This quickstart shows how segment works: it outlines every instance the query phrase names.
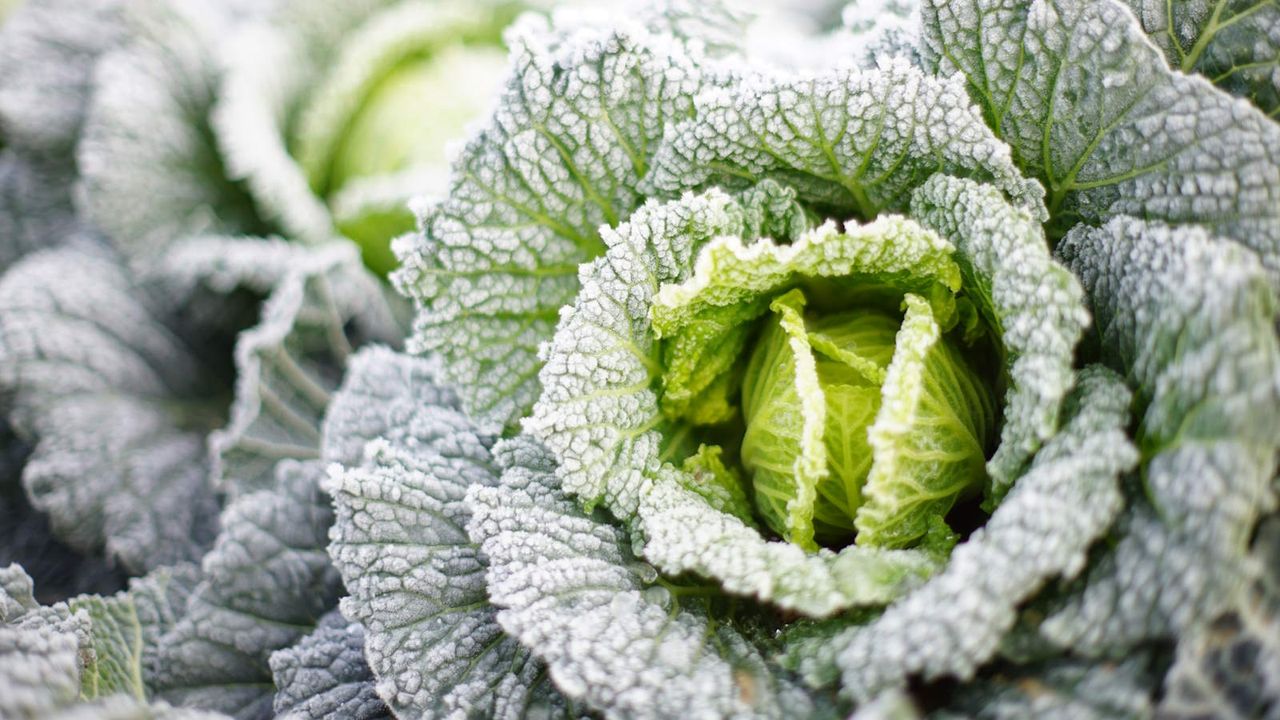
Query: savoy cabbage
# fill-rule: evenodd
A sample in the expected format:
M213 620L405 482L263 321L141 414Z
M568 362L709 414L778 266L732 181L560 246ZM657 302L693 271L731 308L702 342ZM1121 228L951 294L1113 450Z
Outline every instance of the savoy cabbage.
M441 0L26 0L0 19L0 564L0 717L859 717L1272 717L1280 712L1280 305L1280 7L1272 0L879 0L787 2L794 26L713 3L671 0L624 8Z

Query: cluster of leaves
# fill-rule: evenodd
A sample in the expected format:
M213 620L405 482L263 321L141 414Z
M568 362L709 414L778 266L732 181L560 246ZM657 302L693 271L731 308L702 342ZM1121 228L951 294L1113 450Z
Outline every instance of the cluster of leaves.
M433 188L421 178L446 175L442 138L457 131L496 81L499 31L513 11L507 6L422 2L186 2L175 0L30 0L5 17L0 33L0 406L0 564L5 572L0 630L0 717L385 716L362 657L363 631L335 610L343 587L326 550L333 510L319 486L329 463L355 464L364 443L400 421L400 406L382 402L387 390L362 384L356 353L363 346L399 347L405 332L407 306L376 272L393 236L412 227L406 198ZM417 135L384 148L367 146L388 112L403 113L448 92L447 81L465 91L436 125L401 124ZM456 65L474 52L481 61L469 76L458 75ZM342 430L326 440L326 416Z
M176 0L28 0L0 28L0 517L0 560L21 562L0 570L0 717L741 717L1258 717L1280 712L1280 334L1280 5L1256 1L976 0L855 1L813 55L786 67L747 41L746 18L712 3L669 1L635 13L525 14L495 43L515 6L404 0L187 4ZM485 101L484 81L502 71L506 84L445 172L442 144ZM398 265L390 280L414 312L372 273Z

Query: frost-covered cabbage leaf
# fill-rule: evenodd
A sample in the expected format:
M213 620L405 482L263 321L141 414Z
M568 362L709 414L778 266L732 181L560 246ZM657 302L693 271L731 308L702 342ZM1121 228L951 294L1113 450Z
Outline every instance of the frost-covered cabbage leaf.
M732 72L701 55L699 43L624 23L620 30L523 28L516 38L514 73L493 117L462 150L448 196L425 210L420 233L398 247L405 264L395 281L420 304L412 349L439 353L464 409L484 434L524 432L495 451L504 480L471 479L472 535L488 557L488 598L501 609L496 621L546 664L559 692L607 714L663 714L661 702L690 703L714 713L772 713L771 702L797 694L791 672L854 703L908 686L915 678L972 677L993 660L1025 601L1085 571L1090 551L1125 508L1119 481L1139 457L1127 437L1129 393L1114 374L1074 370L1075 345L1088 321L1080 285L1048 252L1043 193L970 101L963 77L938 78L899 56L872 67L774 75L743 66ZM397 457L371 474L343 473L346 494L404 499L403 487L432 488L444 480ZM347 608L368 625L408 620L358 592ZM435 529L397 545L356 550L399 559L402 543L438 545ZM757 674L736 686L722 685L724 662ZM611 657L649 656L648 674ZM422 687L391 664L398 686ZM705 688L696 701L681 694L686 682ZM794 633L778 631L800 617L814 618Z
M130 273L102 254L68 248L45 251L27 258L0 279L0 384L13 399L10 419L16 432L33 447L22 476L33 507L48 514L54 531L67 543L84 552L101 552L136 573L179 561L197 559L216 531L217 505L206 475L204 435L218 424L226 385L175 331L169 298L135 285Z
M166 718L195 720L222 716L171 708L165 703L146 704L142 649L172 622L175 606L186 596L193 574L190 565L160 570L133 582L129 590L111 597L83 596L50 606L36 604L31 579L17 564L0 569L0 676L0 716L18 718Z
M1156 48L1148 41L1129 9L1115 0L1037 0L1028 4L1017 0L935 0L924 4L926 64L941 74L963 73L971 96L996 134L1011 145L1017 165L1045 185L1053 236L1061 236L1077 222L1101 223L1121 213L1177 225L1196 225L1255 250L1274 278L1280 278L1280 126L1251 105L1219 91L1204 79L1170 70ZM1271 3L1255 3L1261 12Z
M1116 218L1100 228L1073 230L1060 251L1088 289L1103 360L1125 374L1136 391L1139 421L1135 442L1144 454L1141 481L1109 551L1094 564L1077 593L1060 601L1040 629L1046 637L1081 652L1098 652L1190 631L1232 605L1248 577L1248 544L1260 514L1272 508L1280 422L1280 347L1275 330L1276 300L1265 269L1253 253L1195 228L1172 228L1129 218Z
M474 486L467 496L474 512L468 530L489 559L487 579L491 601L501 609L496 620L547 664L552 678L564 694L612 717L669 717L673 715L781 717L814 713L813 700L769 667L749 641L726 623L718 623L694 592L682 598L682 588L661 582L653 570L633 556L622 530L585 514L559 489L554 458L534 440L523 436L502 444L495 451L503 471L500 486Z
M321 420L353 349L372 339L396 340L398 327L380 285L360 264L354 247L305 248L280 241L207 237L180 242L155 266L165 271L155 282L143 282L107 258L65 248L32 256L7 275L0 321L5 329L4 351L14 353L8 382L17 390L14 417L18 432L32 433L34 450L24 469L29 488L48 488L54 529L72 541L85 532L102 533L109 552L137 573L131 562L169 564L175 551L196 560L213 544L170 626L139 644L146 661L138 675L148 694L178 704L217 709L247 718L269 715L275 693L268 658L272 652L295 642L336 605L341 585L324 549L333 512L318 488L326 460L342 459L323 453ZM211 343L201 333L238 330L235 308L252 312L263 295L261 322L238 335L235 362L239 374L235 387L217 369L232 362L229 343ZM231 423L208 441L218 456L213 469L232 501L218 520L205 436L222 423L230 404ZM102 440L104 427L128 441L80 450L71 442ZM90 427L66 424L68 418L103 405ZM146 451L152 445L180 447L182 456ZM85 476L122 486L86 486ZM126 494L144 481L145 499ZM158 503L168 493L175 497L169 507ZM177 465L152 464L152 455Z
M22 473L33 507L48 514L55 534L80 551L101 552L135 574L181 560L198 560L217 532L217 509L205 437L223 424L231 405L231 425L213 434L217 474L231 490L260 486L278 458L318 455L319 425L328 391L337 385L349 349L369 339L395 340L399 331L379 285L360 266L350 247L308 250L273 241L203 238L182 243L156 265L164 269L161 280L148 280L119 265L104 252L70 248L48 251L29 257L0 279L0 381L12 398L11 424L32 449ZM252 322L258 299L268 296L260 324L239 336L235 388L229 376L234 335ZM298 454L280 452L281 438L292 439L281 428L303 435L310 443L287 445Z
M110 237L116 247L138 266L156 260L168 244L192 234L260 231L264 229L245 190L227 179L210 124L209 114L216 98L222 72L217 49L245 18L247 3L230 2L186 3L173 0L129 0L117 12L122 37L119 44L98 58L76 155L81 181L80 207L86 220Z
M530 20L508 34L511 72L492 117L467 142L453 168L447 194L421 217L422 231L396 249L402 265L395 278L398 287L420 305L412 341L414 350L441 353L448 379L459 387L465 408L488 432L516 422L537 399L538 344L552 336L558 310L578 293L577 264L603 253L598 227L617 224L645 200L637 186L666 127L674 119L688 114L703 74L677 39L634 26L614 32L584 31L581 43L564 43L542 23Z
M436 385L432 363L375 349L361 356L352 386L357 394L346 408L344 427L360 426L378 433L362 450L362 458L346 458L324 487L333 495L336 515L330 552L350 595L342 604L343 612L366 628L365 654L377 679L377 693L398 716L445 717L467 712L502 717L523 717L527 714L566 714L563 701L546 680L545 669L496 623L485 580L486 560L466 532L471 511L465 500L468 487L495 484L499 475L489 449L493 438L483 435L457 408L457 397ZM370 412L369 396L383 398L395 421L377 429L361 418Z
M676 0L645 9L576 8L517 22L506 61L497 39L516 2L225 0L30 0L0 27L0 269L0 559L33 563L0 573L0 716L161 717L212 710L241 718L532 716L1040 717L1265 716L1278 708L1276 467L1280 435L1280 346L1275 289L1280 270L1280 162L1274 1L994 0L855 2L837 36L802 43L812 64L768 70L740 16L715 4ZM411 356L398 354L401 308L360 264L390 269L389 238L411 228L394 282L418 307ZM486 105L492 108L446 172L445 142ZM803 12L838 16L826 0L803 0Z
M148 688L157 696L181 705L215 709L242 718L268 717L278 703L269 660L273 652L292 646L334 608L341 593L341 582L324 549L334 510L320 488L326 463L347 461L349 443L361 430L374 434L396 424L398 404L370 403L362 390L370 381L353 354L355 347L376 337L394 338L394 324L377 283L359 264L353 247L343 245L311 250L254 241L185 247L184 259L214 277L235 278L241 269L274 265L273 260L287 260L291 268L263 307L263 322L241 334L237 346L238 390L230 427L211 435L210 447L220 454L213 467L232 501L221 515L222 532L203 561L200 579L178 622L150 648ZM344 392L337 389L349 359L353 367ZM331 448L325 438L339 438Z
M212 120L230 177L247 185L262 215L294 240L315 243L343 234L361 244L367 265L381 273L396 265L388 247L391 238L414 227L405 201L417 195L441 192L445 177L444 147L488 102L504 63L498 36L515 3L397 0L280 0L254 25L237 34L225 52L228 65Z
M276 691L273 707L276 719L307 720L339 716L356 720L368 720L391 717L386 706L376 695L372 674L363 657L364 631L360 624L347 621L336 609L321 619L314 632L295 645L273 653L270 660Z
M1172 68L1186 72L1197 72L1232 94L1248 98L1272 119L1280 120L1280 4L1270 0L1125 0L1140 20L1143 29L1154 43L1164 52Z
M343 378L346 362L357 347L369 342L398 343L401 333L392 309L377 280L361 267L353 247L342 242L311 251L279 251L291 257L290 265L263 306L260 323L238 336L235 352L237 376L236 399L228 426L210 435L209 444L214 463L213 474L223 491L233 495L269 486L277 462L287 458L305 460L320 457L320 427L331 397ZM205 242L193 248L212 262L229 263L235 254L261 254L265 249L254 244L228 243L213 245Z
M918 190L914 209L945 234L893 215L864 226L831 224L773 240L743 241L770 229L795 231L805 226L793 192L768 181L737 202L720 191L644 207L626 223L603 234L611 250L582 269L583 289L548 350L543 396L526 425L558 456L564 486L590 507L602 503L622 519L637 518L644 557L672 575L691 571L721 580L726 589L820 617L853 605L888 602L932 571L949 532L941 520L960 495L977 495L988 481L984 463L993 403L987 383L963 359L966 351L981 359L997 341L1008 368L1004 452L990 466L1007 488L1031 452L1056 429L1057 405L1070 382L1070 353L1084 320L1078 284L1051 260L1033 218L972 181L939 176ZM706 502L695 490L706 473L687 438L734 431L740 394L746 432L737 451L763 521L789 542L769 542L744 518ZM761 360L794 378L795 388L768 402L753 397L782 391L752 388L755 360L743 367L754 328L776 316L793 325L790 354L804 342L797 360ZM873 312L882 341L847 323L840 309ZM804 552L857 531L858 543L841 551ZM801 314L794 306L808 295L820 310ZM1031 323L1044 323L1035 335L1027 335ZM756 340L758 355L770 341Z
M242 495L223 512L221 522L223 529L212 549L202 560L201 576L175 625L148 647L146 687L158 698L176 704L217 710L241 718L270 717L275 691L268 659L273 651L292 644L305 635L338 600L342 586L324 550L332 509L317 485L324 472L323 462L286 460L277 465L275 485Z

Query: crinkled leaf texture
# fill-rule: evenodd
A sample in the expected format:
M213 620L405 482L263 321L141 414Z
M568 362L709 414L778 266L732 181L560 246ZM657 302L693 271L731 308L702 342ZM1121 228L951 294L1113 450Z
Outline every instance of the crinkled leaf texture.
M233 496L270 486L276 464L286 458L304 460L320 457L320 427L333 392L342 380L347 360L358 346L371 342L397 344L402 333L383 287L360 263L357 250L348 243L334 243L314 249L289 250L258 241L230 242L200 251L226 253L216 261L253 269L255 256L279 253L290 257L268 300L264 303L259 324L238 336L235 353L237 375L236 396L228 426L210 435L209 444L213 465L212 473L221 490Z
M318 487L324 465L318 461L302 462L289 460L278 463L275 486L243 495L222 512L223 531L202 562L200 579L174 626L147 647L147 685L156 697L176 704L216 710L241 718L270 717L274 690L268 659L273 651L292 644L309 631L338 600L342 586L323 549L333 512Z
M1109 528L1123 508L1119 477L1136 465L1139 456L1125 434L1131 396L1117 375L1103 368L1089 368L1079 374L1074 392L1062 410L1066 419L1062 430L1048 441L985 525L954 549L945 568L921 587L890 606L879 618L864 626L854 627L827 638L803 639L789 650L786 660L818 686L839 678L841 694L862 703L889 689L905 687L910 678L918 676L928 680L951 676L968 681L998 650L1000 641L1015 624L1019 606L1055 578L1072 578L1084 570L1089 549Z
M318 488L323 471L320 422L353 348L371 339L396 340L399 329L381 285L362 268L353 247L308 248L268 239L202 237L179 242L153 267L157 274L144 282L106 257L67 248L31 256L0 281L0 351L8 361L1 379L15 391L14 424L35 445L24 478L37 507L48 507L56 531L89 551L101 544L131 572L199 556L213 542L191 597L181 602L173 625L137 650L146 656L145 687L162 699L254 717L270 714L273 690L267 656L305 634L337 601L341 586L324 550L333 511ZM230 387L216 370L227 348L202 335L230 335L264 295L261 324L241 334L236 359L240 375L230 428L214 435L231 503L221 516L222 532L214 538L219 519L207 473L206 433L223 420Z
M655 147L672 119L688 114L703 78L695 60L677 39L623 22L625 29L609 32L583 29L563 41L531 17L509 34L513 72L488 123L470 138L454 165L447 196L424 212L421 232L395 246L403 267L394 277L399 288L419 305L410 349L442 354L448 381L459 389L464 407L488 433L516 423L538 398L538 345L552 336L558 309L570 303L578 291L577 265L604 252L597 228L619 224L645 199L637 189Z
M1275 330L1276 301L1263 266L1252 252L1196 228L1172 228L1122 216L1097 229L1081 228L1068 235L1060 252L1082 281L1089 295L1104 361L1123 372L1136 391L1140 424L1135 438L1144 455L1142 479L1110 550L1093 565L1077 592L1059 601L1040 630L1048 639L1083 653L1104 653L1145 640L1181 635L1203 624L1233 602L1247 579L1247 544L1261 513L1274 506L1273 490L1280 425L1280 345Z
M812 555L787 542L767 542L760 532L729 513L714 509L705 499L687 488L677 469L660 459L665 430L656 392L657 341L651 331L650 310L662 283L681 280L691 274L693 251L713 238L740 238L747 212L724 192L715 190L663 204L651 201L617 229L605 233L610 252L582 268L582 293L564 313L541 376L545 391L525 425L529 432L543 441L559 461L556 473L567 490L589 508L601 503L620 518L638 521L637 529L645 541L640 554L672 576L691 570L719 580L729 592L752 596L807 614L823 616L850 606L887 601L931 571L936 563L922 552L850 547L838 554L826 550ZM814 274L836 274L863 259L850 242L848 255L824 258L823 242L840 242L834 226L823 226L780 253L812 261ZM912 225L899 218L889 218L853 231L868 238L909 236ZM902 256L874 257L898 271ZM738 241L728 251L744 250ZM771 279L785 283L786 274Z
M24 470L24 482L36 508L48 513L57 536L84 552L103 550L132 573L202 555L217 529L217 507L208 478L207 433L222 422L230 389L222 367L230 338L247 323L259 299L265 297L260 324L240 335L235 357L239 374L230 425L211 436L215 476L230 495L270 486L277 460L319 457L320 420L352 348L371 340L394 342L401 332L384 288L360 266L355 249L341 244L313 250L275 240L202 237L180 241L154 265L154 274L140 279L101 253L72 249L50 251L28 258L0 281L0 381L14 396L14 429L34 446Z
M687 715L700 717L741 716L780 717L802 716L814 712L814 701L769 665L745 636L701 610L696 599L684 605L657 584L654 572L631 553L623 531L599 517L587 516L559 487L553 456L531 437L521 436L503 443L494 451L503 474L499 486L474 485L467 497L473 511L469 531L488 559L487 579L491 601L502 609L496 618L503 628L548 665L552 679L565 695L610 717L659 718Z
M1018 166L1045 184L1054 233L1063 234L1080 220L1097 224L1124 213L1166 223L1197 225L1256 250L1274 280L1280 278L1280 127L1248 103L1219 91L1202 78L1170 71L1158 50L1150 44L1129 9L1116 0L958 0L932 0L924 5L926 64L944 74L963 72L973 99L997 134L1011 145Z
M1001 441L987 467L992 479L991 495L999 499L1010 488L1040 446L1057 432L1062 399L1072 384L1072 352L1089 322L1079 282L1047 253L1043 231L1031 212L1008 205L995 188L967 180L941 176L930 179L912 197L911 216L956 245L963 286L984 320L998 335L1006 363L1008 388L1003 403Z
M396 422L381 428L380 437L368 443L358 463L335 468L325 487L333 495L336 514L329 551L351 595L342 601L343 614L361 623L366 629L365 654L376 677L378 694L399 716L434 717L473 714L510 718L565 713L564 701L546 679L545 668L499 626L486 588L485 559L465 531L471 512L465 499L469 486L496 484L498 476L488 449L493 439L484 435L458 410L456 397L438 387L431 362L374 349L353 366L351 386L360 393L392 398L390 417ZM378 412L369 403L354 401L345 406L350 413L345 427L369 425L355 413Z
M872 219L881 211L905 210L914 188L936 172L988 182L1037 216L1043 215L1042 188L1021 176L1006 146L987 129L958 80L933 77L903 59L893 57L874 69L845 69L795 78L748 74L697 94L691 116L671 126L654 158L644 186L668 194L713 185L728 189L741 188L770 177L795 189L801 201L836 215Z
M0 383L13 399L11 421L18 434L34 446L22 476L34 507L48 514L54 531L73 547L86 552L101 551L135 573L200 556L216 530L217 505L206 479L203 436L211 416L216 421L219 383L169 325L171 307L165 295L137 286L128 272L102 254L69 248L41 252L22 261L0 280Z
M135 0L124 4L119 13L125 40L98 60L76 159L81 176L80 208L86 218L106 234L136 266L155 262L165 246L189 234L255 232L263 230L248 194L227 178L208 120L222 73L216 50L245 14L246 2L186 3L174 0Z
M184 598L194 574L190 565L160 570L133 583L130 590L109 598L85 596L51 606L38 606L34 600L32 582L19 566L14 565L0 569L0 674L0 715L9 718L187 718L194 720L222 717L193 711L176 710L163 703L147 706L142 681L142 648L173 621L175 604Z
M71 613L66 606L41 607L35 602L31 580L18 565L0 568L0 689L0 713L7 717L35 717L75 703L80 694L81 649L91 647L91 625L87 612Z
M1271 0L1124 0L1138 17L1146 34L1165 54L1172 69L1200 73L1224 90L1249 99L1272 119L1280 119L1280 5Z
M335 610L320 620L315 631L293 646L272 653L270 661L276 693L273 705L275 717L281 720L318 720L335 717L366 720L391 717L387 707L376 694L373 676L364 659L364 629L360 624L348 621Z

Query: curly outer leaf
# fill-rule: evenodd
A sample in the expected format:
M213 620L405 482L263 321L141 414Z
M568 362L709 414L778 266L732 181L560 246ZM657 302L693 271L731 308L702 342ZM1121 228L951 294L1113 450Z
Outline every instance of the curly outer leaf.
M268 656L310 631L317 618L337 604L338 578L323 548L334 514L318 487L327 462L345 462L355 451L354 462L362 456L362 440L384 435L407 438L414 430L413 415L442 400L451 402L453 395L432 385L429 363L406 364L384 346L353 354L343 387L334 395L322 429L316 427L309 439L309 454L323 459L300 463L288 459L273 463L274 481L260 488L244 487L223 516L224 530L206 561L198 592L184 607L180 625L161 639L152 652L150 686L162 697L188 705L217 708L246 718L269 714L274 702ZM357 300L372 302L358 282L343 281L326 290L325 302L310 301L296 316L289 311L278 316L298 323L282 329L288 339L312 326L342 332L344 323L332 319L336 307L359 307ZM355 281L366 277L347 247L341 253L304 251L292 259L306 268L310 258L314 267L326 271L334 258L345 259L342 268L358 273ZM340 372L349 346L341 353L309 355L334 375ZM240 253L230 253L224 275L234 279ZM273 246L247 248L271 264ZM287 306L296 311L296 297L286 294ZM318 347L332 353L333 347L322 342ZM330 277L322 273L306 282Z
M362 464L366 443L381 438L398 445L408 442L414 429L413 418L428 407L458 408L456 393L438 384L439 368L432 361L421 359L411 360L385 346L372 345L351 356L341 390L333 396L323 424L322 460L353 468Z
M650 332L649 308L661 285L687 274L695 248L716 237L739 235L743 221L742 209L727 194L714 190L668 203L648 202L627 222L604 233L611 250L606 256L581 267L582 290L575 301L561 313L561 322L540 375L545 391L524 426L554 451L560 464L556 471L566 489L591 507L602 501L621 517L631 517L649 484L647 477L657 471L661 433L652 429L660 419L656 395L650 387L660 373L655 361L656 343Z
M89 646L90 624L87 613L70 614L65 605L41 609L34 599L31 580L18 565L0 568L0 714L6 717L35 718L75 703L80 690L81 649Z
M986 466L992 478L992 494L997 500L1012 486L1038 448L1057 431L1060 406L1073 381L1072 352L1089 320L1079 282L1050 256L1040 224L1026 211L1010 206L994 188L963 179L936 176L917 189L912 198L912 216L954 244L966 294L996 334L1003 349L1008 382L1002 410L1001 442Z
M24 483L35 507L48 513L56 534L83 552L103 549L134 573L199 556L216 528L216 503L205 477L202 425L208 422L210 398L219 389L189 348L166 326L168 308L161 297L138 288L123 269L101 255L70 249L47 251L28 257L0 280L0 384L14 399L13 428L35 446L24 470Z
M474 486L467 496L474 513L468 528L489 559L488 587L503 629L548 664L553 681L567 697L583 702L608 717L658 718L684 714L699 716L791 716L812 712L811 700L783 678L773 674L751 645L728 625L714 624L708 615L678 606L664 591L646 587L646 567L635 561L620 530L583 514L575 502L560 491L551 454L526 435L501 444L496 451L504 473L498 487Z
M361 625L347 620L334 610L322 619L314 632L294 646L274 652L270 660L274 683L277 689L273 705L274 717L284 720L317 720L334 717L368 720L391 717L387 707L375 693L373 676L364 659L364 631Z
M544 394L525 423L527 430L546 443L561 464L555 470L565 489L589 507L601 502L620 518L637 517L643 556L663 571L674 575L690 571L716 578L728 592L752 596L807 615L824 616L854 605L886 602L912 586L936 567L936 560L920 552L854 547L811 555L788 543L766 541L757 530L688 491L675 469L661 461L662 419L655 390L654 345L650 313L672 331L741 300L743 293L784 287L794 273L821 276L864 272L912 287L959 281L959 270L946 259L946 242L902 218L885 218L866 226L851 226L842 234L832 224L816 229L788 247L762 241L745 249L738 237L744 226L744 210L723 192L713 190L664 204L646 203L629 221L603 234L611 249L604 257L582 267L583 289L574 305L565 311L542 374ZM699 269L691 271L693 250L715 238L700 256ZM689 284L660 286L689 278Z
M245 494L226 508L222 517L223 530L212 550L203 559L201 580L192 593L180 619L149 648L147 685L157 698L187 706L218 710L244 719L270 716L273 690L267 659L272 651L291 644L311 629L320 617L336 603L342 586L323 549L333 512L317 487L324 468L319 462L280 462L274 487Z
M561 700L545 681L544 670L516 641L505 636L495 620L496 609L489 604L484 577L486 561L465 533L470 511L464 499L468 487L497 483L485 436L453 405L414 404L387 439L377 439L366 447L363 465L335 470L325 487L333 495L337 518L331 533L330 553L351 595L342 601L343 613L366 627L365 654L376 677L378 693L395 714L438 718L465 711L517 718L540 709L562 714ZM378 352L358 367L376 377L386 374L408 378L429 376L434 369L424 360ZM422 395L422 386L405 386L406 391ZM352 387L368 386L365 379Z
M84 596L50 606L38 606L32 594L32 580L15 565L0 569L0 681L0 714L7 718L200 718L211 720L211 715L176 711L164 704L146 705L143 678L143 651L174 619L174 604L183 600L195 573L192 565L160 570L134 582L129 590L112 597Z
M68 600L67 605L72 612L86 611L90 624L93 659L83 667L81 675L81 696L87 698L103 697L115 694L124 694L140 700L145 699L148 693L145 683L147 651L176 623L198 578L198 572L194 565L185 564L169 568L162 568L131 582L128 590L109 597L86 595Z
M464 406L487 433L515 423L539 396L537 346L552 336L558 308L568 305L578 292L577 265L604 252L597 228L617 225L644 201L636 186L648 168L649 156L671 119L688 113L701 76L688 52L669 36L655 36L638 27L610 33L583 31L561 47L531 22L510 35L513 73L488 124L470 139L455 163L447 197L424 213L421 233L395 247L403 265L394 278L399 288L420 305L410 349L442 354L448 379L459 388Z
M996 133L1012 146L1018 166L1045 184L1054 233L1062 234L1080 220L1099 223L1120 214L1202 227L1256 250L1274 279L1280 278L1280 127L1253 107L1216 90L1207 81L1168 70L1163 58L1145 37L1130 11L1116 0L961 0L932 0L924 5L926 63L943 74L964 73L971 95Z
M215 482L232 495L270 486L276 463L285 458L310 459L320 457L320 426L331 396L342 379L346 361L356 347L368 342L396 343L401 333L379 282L361 266L353 246L337 243L299 254L263 306L261 323L238 336L235 353L237 373L236 399L228 426L209 437ZM264 243L245 245L243 253L271 253L274 249Z
M1099 229L1082 228L1071 233L1060 250L1089 293L1104 360L1127 375L1137 394L1141 421L1136 438L1144 453L1142 494L1121 527L1114 548L1093 567L1078 592L1062 600L1041 629L1045 637L1080 652L1097 653L1187 631L1219 613L1245 583L1248 540L1261 512L1273 502L1271 486L1280 439L1280 343L1273 328L1277 304L1262 263L1250 252L1196 228L1175 228L1119 217Z
M831 638L798 643L787 659L814 683L840 672L842 695L863 702L890 688L902 688L913 675L929 680L949 676L967 680L996 653L1001 639L1015 622L1019 605L1055 577L1073 577L1083 570L1091 544L1105 533L1123 507L1118 478L1137 463L1137 453L1125 435L1130 397L1119 378L1103 368L1082 371L1075 393L1064 408L1065 427L1043 446L1030 467L983 527L954 549L945 568L920 587L889 607L884 614L866 626L852 628Z
M1004 145L984 125L958 81L933 78L903 59L894 58L871 70L848 69L798 80L750 77L728 87L710 89L698 95L692 117L675 125L664 139L645 182L665 194L714 185L729 188L744 187L769 177L797 189L801 201L870 220L880 212L905 209L911 190L937 171L992 183L1019 205L1037 214L1043 212L1041 187L1021 176Z

